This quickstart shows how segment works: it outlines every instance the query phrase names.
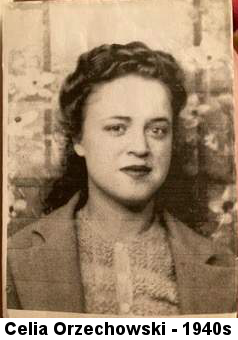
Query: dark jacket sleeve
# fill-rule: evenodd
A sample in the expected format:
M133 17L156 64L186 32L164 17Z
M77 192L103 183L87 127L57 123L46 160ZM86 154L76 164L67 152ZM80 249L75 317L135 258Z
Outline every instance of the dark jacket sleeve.
M18 296L16 288L14 281L13 274L12 276L11 269L9 263L7 265L7 284L6 288L7 302L7 308L10 309L22 309Z

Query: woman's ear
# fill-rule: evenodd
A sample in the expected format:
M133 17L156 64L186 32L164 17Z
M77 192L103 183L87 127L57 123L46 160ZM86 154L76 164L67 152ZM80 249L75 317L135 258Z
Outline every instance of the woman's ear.
M85 152L84 148L81 143L80 141L74 141L74 149L77 155L81 157L84 157L85 156Z

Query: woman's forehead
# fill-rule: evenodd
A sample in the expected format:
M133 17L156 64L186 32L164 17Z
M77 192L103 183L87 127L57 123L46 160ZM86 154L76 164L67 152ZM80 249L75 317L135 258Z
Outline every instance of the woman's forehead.
M96 114L104 118L121 115L136 115L140 116L148 114L149 115L157 115L164 114L170 115L172 110L171 107L170 93L167 87L161 82L157 80L134 75L129 75L98 85L95 89L95 91L88 97L86 114Z

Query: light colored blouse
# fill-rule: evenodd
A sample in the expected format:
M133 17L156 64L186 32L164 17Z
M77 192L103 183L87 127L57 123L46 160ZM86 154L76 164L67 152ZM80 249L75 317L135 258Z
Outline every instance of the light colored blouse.
M78 224L77 233L79 248L81 275L84 294L85 312L97 314L113 314L146 316L159 315L170 315L179 314L179 304L177 291L176 276L171 252L167 236L167 229L160 224L157 217L148 229L137 235L133 238L129 238L125 240L114 239L111 237L105 237L100 231L103 227L99 221L91 221L84 208L77 213Z

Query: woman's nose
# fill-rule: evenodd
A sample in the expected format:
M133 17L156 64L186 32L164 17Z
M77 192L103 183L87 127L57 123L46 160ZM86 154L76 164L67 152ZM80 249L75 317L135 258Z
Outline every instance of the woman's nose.
M149 152L149 148L146 136L144 132L140 132L139 134L138 132L132 135L130 144L128 149L128 153L131 154L132 154L138 157L144 157L148 156Z

